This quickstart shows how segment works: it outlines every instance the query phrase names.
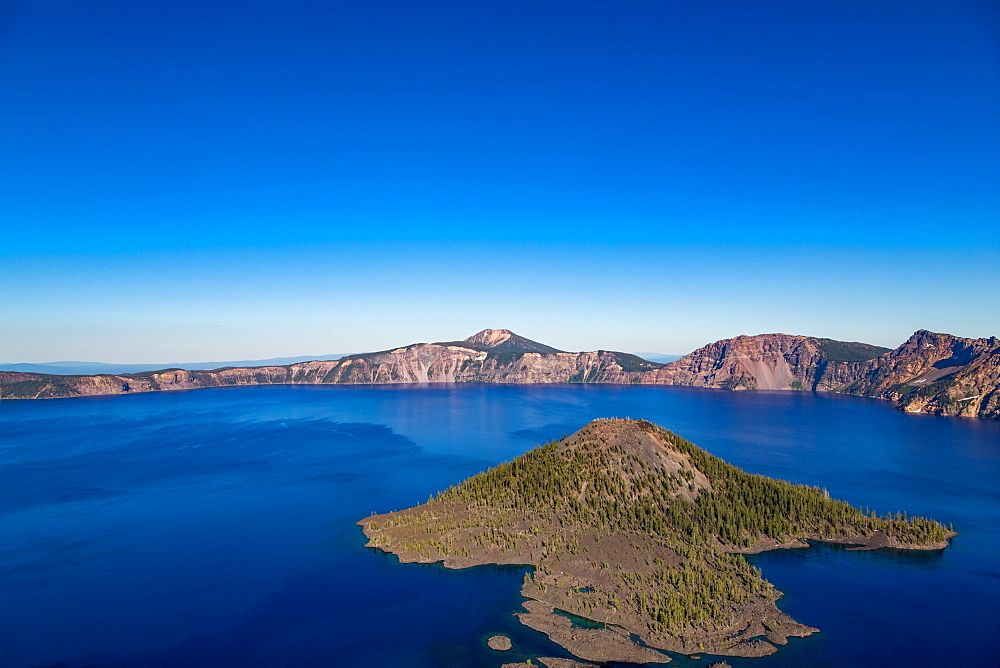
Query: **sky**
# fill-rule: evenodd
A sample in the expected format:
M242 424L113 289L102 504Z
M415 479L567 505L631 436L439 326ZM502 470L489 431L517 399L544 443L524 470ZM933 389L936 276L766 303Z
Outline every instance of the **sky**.
M506 328L561 349L683 353L720 338L774 331L896 346L920 328L972 337L1000 335L1000 5L987 0L802 2L672 1L252 2L133 2L0 0L0 363L75 360L134 363L243 359L379 350L411 342L461 339L483 328Z

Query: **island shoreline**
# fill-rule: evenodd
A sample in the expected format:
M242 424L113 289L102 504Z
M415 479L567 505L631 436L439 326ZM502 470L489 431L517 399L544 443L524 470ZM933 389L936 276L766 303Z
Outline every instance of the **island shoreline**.
M742 556L782 549L808 548L813 542L840 546L848 550L938 551L947 547L956 533L933 521L900 515L878 518L827 497L823 491L746 474L660 428L643 421L606 419L595 421L568 438L532 450L513 461L476 476L416 508L371 516L357 522L367 539L366 547L395 555L400 563L439 563L443 568L458 569L489 565L517 566L533 570L525 576L520 591L527 612L515 613L524 625L544 633L577 657L585 661L668 662L650 651L755 658L773 653L791 637L805 637L819 630L799 623L776 607L782 593L764 580ZM665 512L694 512L699 498L707 493L713 505L732 480L763 490L765 498L783 495L832 515L802 520L828 527L823 534L808 530L780 542L763 533L736 546L712 537L702 548L644 532L601 529L602 524L566 524L567 517L538 515L526 505L472 506L467 501L486 489L505 490L510 483L533 499L538 492L523 486L528 479L561 491L553 497L559 508L577 508L588 493L588 482L565 484L570 478L554 478L547 484L546 472L576 461L601 468L614 461L615 471L637 485L634 492L616 491L638 501L658 478L674 492L663 499ZM699 587L716 587L715 578L724 584L718 599L710 598L701 603L717 610L711 616L663 625L660 606L671 606L671 596L699 598ZM605 625L601 629L577 628L560 611ZM678 590L650 609L644 601ZM609 489L601 478L593 478L598 489ZM707 478L694 463L714 473ZM625 630L629 643L613 627ZM629 506L612 505L630 514ZM646 646L632 642L632 634Z

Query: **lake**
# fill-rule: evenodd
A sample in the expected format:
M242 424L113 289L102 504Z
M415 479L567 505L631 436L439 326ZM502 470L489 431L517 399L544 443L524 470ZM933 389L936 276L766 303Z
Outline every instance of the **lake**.
M514 619L524 567L486 567L451 572L436 565L400 565L395 557L364 548L358 519L424 502L430 494L600 417L639 417L658 423L748 471L827 488L832 496L881 512L901 510L953 523L959 534L948 549L932 553L860 552L827 545L750 557L785 595L778 606L822 633L792 641L770 658L728 661L734 666L997 665L1000 648L1000 422L900 414L886 402L834 395L598 385L510 386L291 386L228 388L101 398L0 402L0 666L490 666L534 656L569 655ZM500 654L485 647L485 639L495 633L510 634L516 649ZM675 666L704 666L718 658L675 659Z

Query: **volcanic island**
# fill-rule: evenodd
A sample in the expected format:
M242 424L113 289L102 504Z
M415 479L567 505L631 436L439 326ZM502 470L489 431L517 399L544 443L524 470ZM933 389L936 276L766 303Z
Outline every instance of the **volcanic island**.
M598 419L568 437L542 445L513 460L476 475L411 509L368 517L360 522L370 547L397 554L401 563L441 563L451 569L487 564L529 565L522 587L525 612L517 613L522 624L541 632L582 660L600 662L667 663L669 652L755 658L771 654L790 637L805 637L819 630L793 620L775 605L781 593L740 555L782 548L808 547L807 540L846 544L861 549L937 550L945 548L954 532L933 520L896 513L879 517L832 498L821 488L795 484L745 472L667 430L644 420Z

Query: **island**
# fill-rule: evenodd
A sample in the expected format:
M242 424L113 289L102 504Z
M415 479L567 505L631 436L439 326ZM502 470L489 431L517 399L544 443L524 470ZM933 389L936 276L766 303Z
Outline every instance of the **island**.
M790 637L814 634L817 629L799 623L776 607L781 593L740 555L774 549L808 547L810 540L847 544L857 549L892 548L918 550L944 549L955 532L936 521L900 513L880 516L831 498L822 488L799 485L744 472L669 431L647 421L615 418L595 420L571 436L537 447L518 458L474 476L411 509L371 516L359 522L371 547L396 554L401 562L442 563L450 569L487 564L520 564L534 567L523 579L524 612L518 613L521 623L542 632L581 660L601 662L665 663L671 659L663 651L753 658L771 654Z

